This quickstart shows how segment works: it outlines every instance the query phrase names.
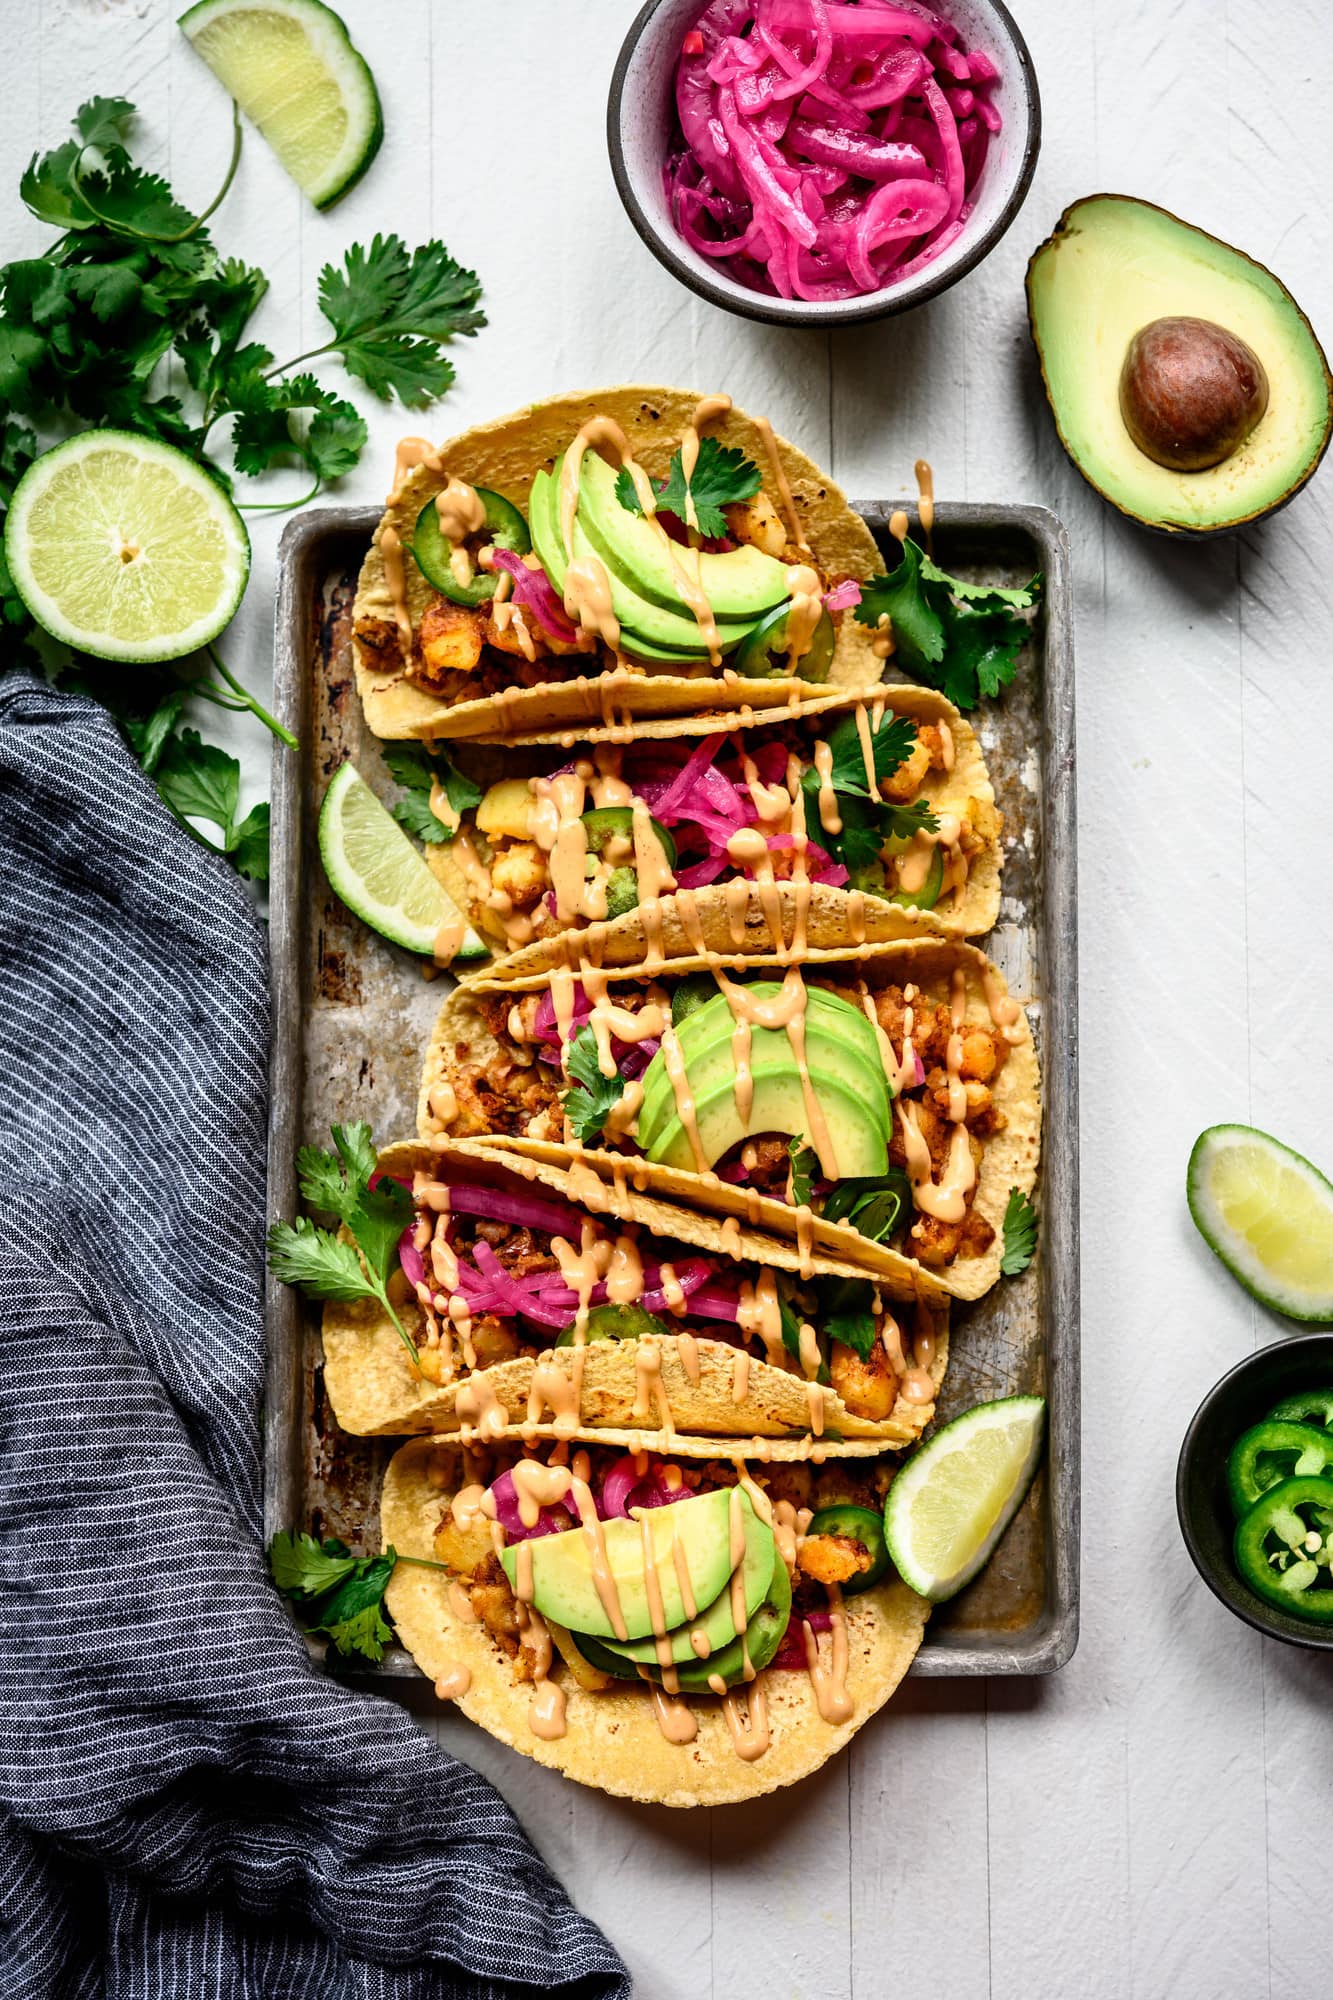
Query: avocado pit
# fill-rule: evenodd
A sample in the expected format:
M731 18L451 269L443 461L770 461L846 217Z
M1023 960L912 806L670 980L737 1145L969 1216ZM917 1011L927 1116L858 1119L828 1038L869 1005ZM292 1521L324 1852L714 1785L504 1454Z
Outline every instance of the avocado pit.
M1140 329L1129 343L1120 377L1119 395L1122 418L1135 446L1158 465L1177 471L1199 471L1218 465L1235 453L1264 416L1269 400L1268 376L1260 359L1243 339L1215 322L1188 316L1161 317Z

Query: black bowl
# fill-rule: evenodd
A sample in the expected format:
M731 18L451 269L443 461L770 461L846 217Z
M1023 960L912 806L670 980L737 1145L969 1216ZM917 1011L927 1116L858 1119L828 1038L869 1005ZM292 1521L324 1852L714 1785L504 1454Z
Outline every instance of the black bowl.
M1333 1631L1273 1607L1248 1588L1235 1568L1232 1551L1236 1523L1227 1491L1226 1464L1231 1447L1244 1431L1261 1420L1275 1403L1298 1391L1333 1386L1333 1333L1314 1333L1279 1342L1253 1353L1226 1374L1205 1397L1185 1434L1177 1469L1176 1492L1178 1519L1191 1558L1209 1588L1236 1615L1257 1630L1285 1642L1320 1651L1333 1651Z

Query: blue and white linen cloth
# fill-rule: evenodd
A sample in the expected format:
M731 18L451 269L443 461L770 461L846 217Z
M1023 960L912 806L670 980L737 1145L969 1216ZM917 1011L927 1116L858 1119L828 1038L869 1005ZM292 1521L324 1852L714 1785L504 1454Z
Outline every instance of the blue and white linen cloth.
M175 825L97 705L16 671L0 681L0 1760L0 1992L6 2000L354 2000L510 2000L533 1989L621 2000L629 1983L619 1956L571 1905L492 1786L436 1749L408 1715L388 1701L351 1692L312 1667L267 1579L259 1542L267 994L265 935L238 880Z

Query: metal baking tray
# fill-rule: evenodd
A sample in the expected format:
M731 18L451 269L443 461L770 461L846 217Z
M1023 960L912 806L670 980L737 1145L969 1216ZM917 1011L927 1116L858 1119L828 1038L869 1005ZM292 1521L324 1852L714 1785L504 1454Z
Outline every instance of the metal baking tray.
M1013 583L1044 573L1044 612L1011 686L976 719L1005 821L1006 867L1000 925L985 944L1029 1009L1042 1062L1044 1117L1039 1255L1027 1273L955 1312L941 1421L979 1400L1042 1391L1050 1400L1045 1464L997 1556L969 1590L933 1615L912 1672L936 1676L1045 1673L1064 1665L1077 1643L1079 1570L1079 1280L1076 887L1072 607L1067 540L1058 519L1041 507L940 504L934 526L936 554L950 571L972 579ZM375 509L320 509L303 514L286 529L279 552L275 709L301 740L298 754L274 747L271 906L273 1034L269 1161L270 1213L287 1218L297 1210L294 1156L301 1141L325 1143L331 1120L369 1119L381 1143L413 1134L421 1052L449 981L423 978L420 962L373 936L337 902L322 872L316 838L317 809L326 783L349 755L373 784L388 780L355 692L349 639L355 577L379 515ZM342 1537L359 1551L377 1550L379 1480L395 1441L350 1439L335 1428L323 1393L317 1312L270 1279L265 1460L266 1533L297 1526ZM393 1649L372 1677L381 1682L417 1672L403 1649ZM854 503L884 544L892 503Z

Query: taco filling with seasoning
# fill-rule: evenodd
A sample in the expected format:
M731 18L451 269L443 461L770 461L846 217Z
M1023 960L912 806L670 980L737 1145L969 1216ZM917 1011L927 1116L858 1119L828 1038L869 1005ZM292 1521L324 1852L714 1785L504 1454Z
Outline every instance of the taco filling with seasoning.
M556 968L542 981L477 980L449 997L438 1020L422 1086L422 1136L497 1134L520 1151L557 1162L579 1154L598 1171L795 1238L804 1257L815 1247L929 1291L976 1298L999 1276L1002 1220L1011 1188L1029 1192L1036 1176L1040 1123L1037 1064L1027 1023L997 969L974 947L941 939L864 947L859 953L825 954L773 976L754 968L654 975Z
M499 952L513 954L507 976L560 962L559 941L594 934L574 950L595 947L601 964L697 957L710 951L793 952L937 929L975 935L990 929L999 908L1000 820L975 733L949 702L928 689L876 688L873 697L832 699L798 718L740 723L723 716L627 731L628 743L584 743L569 751L465 749L457 761L478 804L451 818L429 853L432 866L471 926Z
M355 1435L455 1431L488 1439L546 1429L556 1436L648 1426L665 1435L873 1437L892 1447L911 1442L931 1418L947 1355L947 1312L922 1301L893 1299L886 1287L824 1257L802 1274L793 1245L639 1194L618 1197L587 1167L563 1170L465 1145L430 1147L419 1143L392 1147L380 1155L375 1183L403 1189L402 1228L385 1301L333 1297L323 1313L324 1381L338 1424Z
M772 1790L819 1768L894 1691L920 1643L929 1606L892 1575L883 1539L882 1506L892 1472L880 1461L847 1459L788 1465L661 1451L626 1454L583 1443L461 1450L423 1439L400 1450L386 1474L381 1515L384 1542L414 1560L395 1569L386 1600L399 1634L440 1695L511 1746L609 1792L679 1806L724 1802Z
M723 394L698 398L669 390L624 388L551 400L433 448L418 438L401 445L393 490L361 574L354 611L358 682L369 726L382 737L525 736L596 719L608 730L629 715L689 713L706 700L732 710L787 702L795 713L809 693L831 685L864 686L881 677L885 639L843 616L860 601L859 582L883 570L875 542L833 483L761 419L749 420Z

